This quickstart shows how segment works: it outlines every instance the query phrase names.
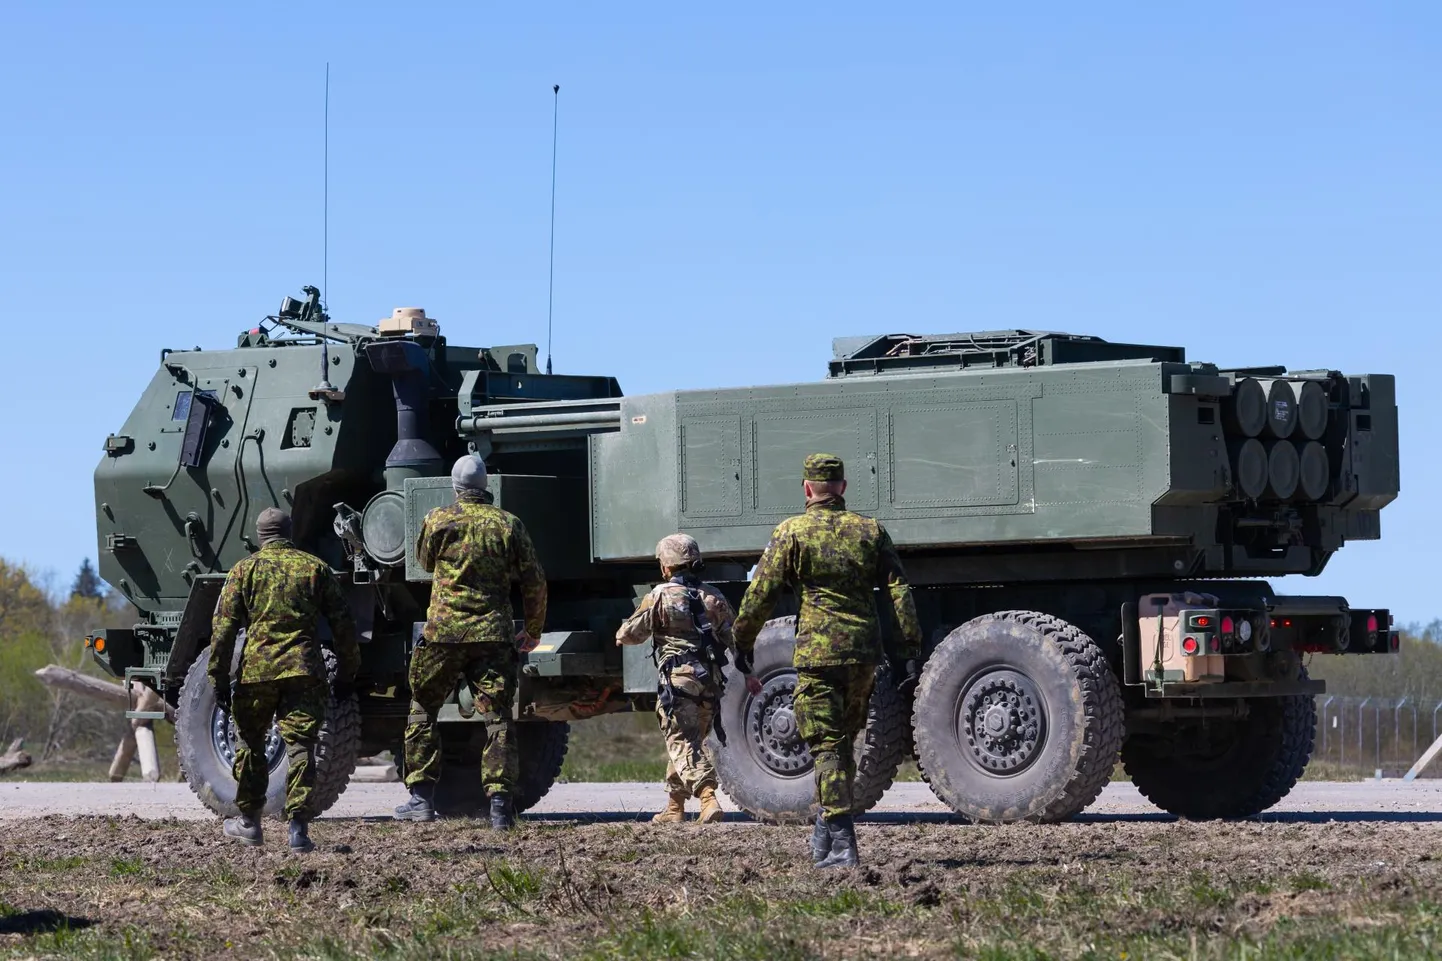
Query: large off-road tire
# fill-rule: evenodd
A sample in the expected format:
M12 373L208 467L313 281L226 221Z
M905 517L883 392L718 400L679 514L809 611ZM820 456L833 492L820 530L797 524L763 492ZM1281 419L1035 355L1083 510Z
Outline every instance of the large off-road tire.
M928 658L914 700L913 727L919 764L934 793L957 813L980 823L1059 822L1078 813L1095 799L1109 779L1123 738L1123 710L1118 683L1097 643L1074 626L1053 616L1027 611L1009 611L980 616L951 631Z
M219 711L207 670L211 648L204 648L190 667L180 690L175 719L175 738L181 771L192 790L211 811L226 817L240 814L235 805L237 783L231 770L238 736L231 718ZM316 815L330 808L344 791L355 768L361 745L361 720L356 696L338 702L331 692L315 753L316 778L312 804ZM286 757L277 729L273 726L267 740L266 751L269 762L269 778L263 814L270 817L281 817L285 802ZM332 652L325 651L327 673L333 681L337 665Z
M1122 752L1122 763L1137 789L1154 804L1172 814L1196 820L1250 818L1271 807L1288 794L1301 777L1313 750L1316 722L1315 699L1307 694L1248 700L1248 717L1234 720L1209 719L1206 724L1180 725L1165 734L1139 732L1128 738Z
M800 823L812 820L817 812L813 759L798 734L791 704L796 681L794 664L795 617L769 620L757 637L752 670L764 686L760 697L750 695L739 672L728 666L726 688L719 711L729 741L723 748L713 733L710 742L722 790L747 814L766 823ZM855 753L857 771L853 786L854 813L861 814L873 807L893 781L900 763L909 755L911 746L906 706L884 666L878 670L864 731L856 738Z
M478 722L447 722L441 725L442 749L442 769L435 795L435 805L439 814L454 817L480 816L486 813L488 801L482 786L481 763L485 740L485 726ZM516 722L515 729L520 769L513 800L517 812L523 812L537 804L553 785L563 765L569 738L569 723L530 720Z
M520 761L520 775L515 792L514 802L517 812L526 811L537 804L549 791L560 774L568 747L569 723L533 720L517 722L516 727L517 739Z

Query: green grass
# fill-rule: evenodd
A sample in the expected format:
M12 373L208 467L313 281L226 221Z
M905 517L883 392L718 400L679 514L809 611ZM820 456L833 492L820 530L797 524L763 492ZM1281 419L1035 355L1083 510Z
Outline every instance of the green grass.
M560 777L563 781L578 782L642 781L657 782L663 779L667 761L664 744L655 716L648 713L635 714L630 713L605 716L572 724L568 750Z

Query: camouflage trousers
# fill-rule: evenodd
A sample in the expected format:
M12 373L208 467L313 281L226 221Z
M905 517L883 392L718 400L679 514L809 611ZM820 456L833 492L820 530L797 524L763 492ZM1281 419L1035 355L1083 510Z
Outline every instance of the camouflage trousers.
M520 772L512 713L518 669L518 653L513 644L495 642L451 644L423 641L414 649L408 675L412 701L405 737L406 785L436 784L442 772L441 739L437 721L438 710L464 679L474 693L475 709L487 729L482 758L482 783L486 793L513 793Z
M704 744L713 727L715 706L713 701L696 699L693 695L714 696L715 690L701 688L693 682L686 686L679 677L672 676L676 694L669 712L658 706L657 713L668 756L668 760L664 782L669 793L697 796L703 787L717 787L717 776L713 761Z
M237 684L232 697L231 714L241 739L235 755L233 772L238 784L235 804L244 813L257 817L265 805L269 776L265 747L266 738L273 721L277 722L288 760L286 791L285 817L308 820L315 814L310 806L315 782L315 750L328 702L328 685L322 680L304 676Z
M798 680L793 696L793 706L800 736L807 745L815 763L818 799L824 815L830 817L853 813L852 785L855 775L854 742L856 736L864 728L875 675L875 665L846 665L842 666L798 669Z

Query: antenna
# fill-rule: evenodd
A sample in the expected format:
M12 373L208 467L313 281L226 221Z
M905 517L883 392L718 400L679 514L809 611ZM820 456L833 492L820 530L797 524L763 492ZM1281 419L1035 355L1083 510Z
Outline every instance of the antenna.
M327 62L325 68L323 139L323 277L321 301L323 305L327 303L328 287L328 124L329 90L329 63Z
M550 236L550 274L548 284L548 311L546 372L549 376L552 372L552 330L554 283L555 200L556 186L556 167L558 120L559 83L553 86L553 139Z

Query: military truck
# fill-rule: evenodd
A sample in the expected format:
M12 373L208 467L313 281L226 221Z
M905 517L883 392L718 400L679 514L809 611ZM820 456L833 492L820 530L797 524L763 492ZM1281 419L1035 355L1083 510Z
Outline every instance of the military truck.
M1311 753L1320 681L1307 677L1310 656L1395 654L1399 641L1386 608L1356 608L1340 597L1276 594L1267 578L1317 574L1348 540L1380 537L1380 512L1399 492L1397 415L1392 376L1266 366L1232 370L1188 360L1182 347L1111 343L1097 337L1023 330L931 336L896 334L838 339L825 379L812 383L625 396L612 376L541 373L535 346L455 346L421 309L400 309L374 326L333 322L311 287L223 349L167 350L135 408L105 444L95 480L101 575L139 610L138 622L98 631L85 642L113 675L153 687L176 709L176 736L186 780L214 811L233 812L235 728L217 706L205 672L211 617L226 569L255 548L254 515L271 504L292 512L297 543L327 561L346 587L362 637L359 698L332 706L322 740L318 796L323 807L342 792L357 757L399 746L409 707L405 666L428 607L429 575L416 564L415 539L426 511L451 500L448 465L469 450L486 458L494 501L525 521L550 580L548 631L520 667L521 808L535 804L559 774L572 721L655 707L655 668L645 647L615 647L613 631L659 576L652 550L661 537L677 530L694 534L707 554L707 576L737 602L775 524L802 507L800 467L807 452L832 451L847 462L849 507L884 521L904 558L929 646L915 696L902 698L883 664L858 752L857 810L872 806L911 755L936 794L961 816L986 822L1065 820L1093 801L1120 758L1139 790L1165 810L1193 818L1250 816L1274 804L1298 781ZM811 761L792 715L794 606L764 627L754 659L763 690L753 697L733 675L721 705L729 743L714 745L724 790L745 810L766 821L799 821L814 812ZM480 801L474 705L463 686L442 713L446 754L438 802L462 813ZM280 806L285 754L271 738L272 809ZM895 631L881 604L882 642Z

